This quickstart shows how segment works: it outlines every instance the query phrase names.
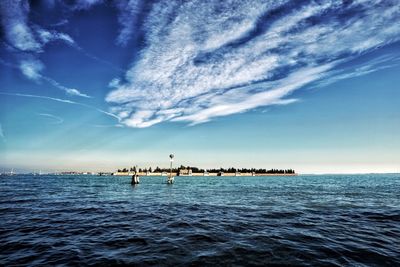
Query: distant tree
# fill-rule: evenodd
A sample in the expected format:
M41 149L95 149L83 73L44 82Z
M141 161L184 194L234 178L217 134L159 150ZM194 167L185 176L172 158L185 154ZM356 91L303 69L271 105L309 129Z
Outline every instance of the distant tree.
M200 171L199 168L195 167L191 167L192 172L196 173Z

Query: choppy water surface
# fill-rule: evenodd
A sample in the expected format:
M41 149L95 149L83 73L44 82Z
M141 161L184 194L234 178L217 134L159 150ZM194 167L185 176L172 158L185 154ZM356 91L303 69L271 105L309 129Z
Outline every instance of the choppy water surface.
M318 265L400 265L400 175L387 175L308 176L286 177L177 177L173 186L164 184L165 177L143 177L139 186L130 186L130 177L68 176L16 176L0 178L0 265L100 265L132 264L143 265L262 265L271 264Z

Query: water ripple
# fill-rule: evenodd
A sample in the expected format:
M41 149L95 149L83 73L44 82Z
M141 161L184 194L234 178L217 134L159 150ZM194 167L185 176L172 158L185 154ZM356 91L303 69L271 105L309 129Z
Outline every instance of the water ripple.
M177 177L174 186L163 185L164 177L143 177L140 185L133 187L129 184L129 177L59 176L17 176L0 178L0 266L27 265L31 266L54 265L138 265L142 266L233 265L280 265L357 266L366 265L393 266L400 265L400 175L354 175L348 176L249 177Z

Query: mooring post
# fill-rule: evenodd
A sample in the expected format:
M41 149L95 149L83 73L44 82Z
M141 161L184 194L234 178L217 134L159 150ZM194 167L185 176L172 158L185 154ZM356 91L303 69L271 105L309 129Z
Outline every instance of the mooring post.
M135 166L134 171L134 173L132 177L131 184L134 185L139 184L140 180L137 170L137 166Z
M169 155L170 159L170 174L167 180L167 184L172 184L174 181L174 177L172 175L172 164L174 156L175 155L171 154Z

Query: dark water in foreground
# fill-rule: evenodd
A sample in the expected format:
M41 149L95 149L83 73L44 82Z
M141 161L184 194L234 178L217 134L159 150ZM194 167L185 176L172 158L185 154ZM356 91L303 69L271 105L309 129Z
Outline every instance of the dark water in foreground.
M112 265L121 264L186 266L191 265L263 265L286 264L301 265L400 266L400 175L327 175L323 176L269 177L177 177L173 186L163 184L165 177L142 177L142 183L135 187L130 186L130 177L68 176L22 176L0 177L0 265Z

